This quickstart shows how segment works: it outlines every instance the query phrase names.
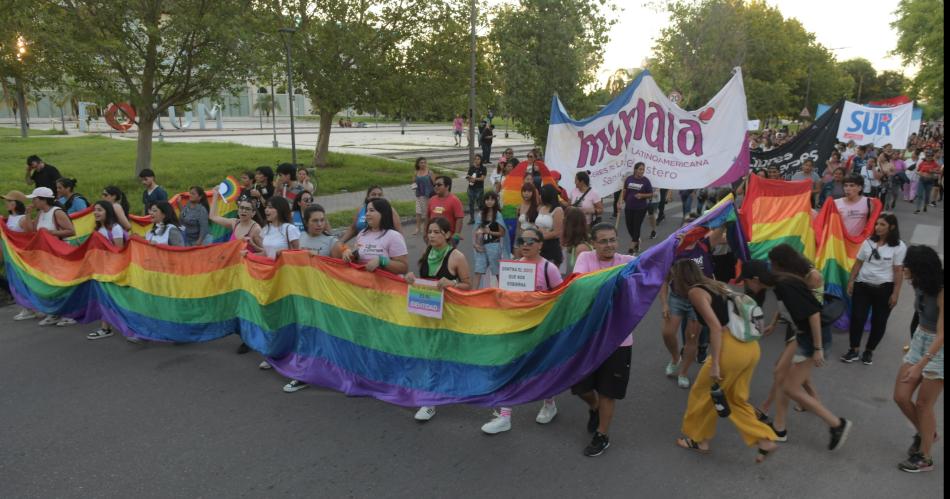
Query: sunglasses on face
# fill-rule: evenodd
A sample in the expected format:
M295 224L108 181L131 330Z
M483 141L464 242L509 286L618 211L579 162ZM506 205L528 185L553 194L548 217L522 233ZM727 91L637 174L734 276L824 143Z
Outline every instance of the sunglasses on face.
M519 246L528 245L534 244L539 242L539 239L533 238L529 238L531 237L525 238L520 237L516 239L516 242Z

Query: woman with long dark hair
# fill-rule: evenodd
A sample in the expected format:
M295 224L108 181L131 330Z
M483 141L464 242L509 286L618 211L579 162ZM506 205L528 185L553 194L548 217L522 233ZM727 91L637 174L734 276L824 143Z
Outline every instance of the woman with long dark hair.
M256 249L272 259L276 259L280 253L286 250L294 250L299 249L300 232L292 222L290 204L287 199L279 196L274 196L266 202L265 213L267 224L261 231L262 242Z
M944 379L944 299L943 266L938 254L930 247L915 245L907 249L903 269L915 292L915 309L920 319L909 349L903 359L894 388L894 399L900 409L917 430L911 446L908 450L909 459L899 464L899 469L908 472L924 472L933 470L931 449L936 437L937 425L934 407L943 391ZM918 397L913 398L915 391Z
M467 260L461 251L452 247L450 237L454 228L446 218L438 217L429 221L427 232L427 247L419 261L419 278L436 281L436 286L440 289L453 288L461 290L468 290L472 288L472 278ZM435 406L423 406L416 413L414 417L418 421L429 421L435 414L436 410ZM416 276L410 271L405 277L406 281L411 285L416 282Z
M162 244L172 246L184 246L184 238L183 233L179 225L178 217L170 203L166 201L158 201L151 206L149 210L153 225L152 229L146 234L147 241L151 244Z
M131 223L126 215L129 213L129 203L127 197L123 191L116 186L107 186L103 191L101 196L103 200L108 201L113 204L113 208L118 222L126 231L131 231Z
M187 203L181 208L180 215L180 220L181 224L184 228L185 246L195 246L199 245L210 244L211 240L209 236L209 220L210 208L205 191L199 186L192 186L189 190Z
M541 201L535 221L535 226L543 234L543 242L541 252L542 257L559 267L563 260L563 253L560 242L563 227L564 211L560 204L558 190L555 186L548 184L541 187Z
M710 393L714 383L719 384L726 397L731 413L729 417L747 446L757 446L756 462L762 462L776 448L774 431L758 420L748 400L752 375L760 357L760 350L757 341L744 342L735 338L726 326L729 321L728 296L731 292L724 284L706 277L695 262L689 259L683 259L676 262L671 269L671 286L678 295L685 296L696 311L699 321L710 329L711 350L709 360L705 362L690 390L687 407L681 427L682 437L675 442L679 447L705 454L710 451L709 441L714 437L718 418Z
M518 206L518 221L516 234L529 227L534 227L535 221L538 215L538 211L540 202L540 195L536 186L531 182L525 182L521 188L522 203Z
M366 271L372 272L379 268L395 274L402 274L408 271L408 250L403 235L397 230L393 215L393 209L388 201L382 198L377 198L369 201L367 205L365 219L366 227L357 234L356 250L346 248L342 254L342 259L346 262L357 262L363 264Z
M850 348L841 358L842 362L851 363L859 359L858 353L865 325L870 314L871 320L871 330L860 360L866 365L873 364L873 352L885 334L887 323L891 310L898 302L903 276L902 265L908 247L900 238L897 216L886 213L879 216L874 227L874 233L862 243L851 271L847 291L852 299L850 322Z
M340 238L340 241L345 244L355 237L367 227L366 214L371 201L377 199L384 199L384 193L383 188L377 185L373 185L368 188L362 205L360 209L354 216L351 224ZM394 223L395 230L401 232L401 225L400 218L395 209L391 207L392 216L391 217Z
M493 191L487 191L483 197L480 213L476 220L477 226L474 232L474 276L473 286L476 290L480 287L482 278L485 274L489 274L489 287L492 274L497 278L500 270L500 261L502 257L502 243L506 231L505 222L500 212L500 200L498 194Z
M93 214L95 221L95 228L96 232L104 237L110 245L118 249L122 249L125 245L128 237L126 232L119 223L112 203L106 200L100 200L95 203L93 209ZM95 340L108 337L113 335L112 326L103 320L100 325L99 329L86 335L86 339L91 340Z
M590 172L586 171L578 171L575 176L575 188L570 196L571 206L578 208L582 211L585 216L587 225L594 226L594 221L599 219L603 212L603 205L601 197L593 189L590 185Z
M565 209L564 220L563 237L561 241L565 255L565 274L571 274L577 261L577 257L583 252L590 251L594 249L590 239L590 233L587 222L587 215L581 209L572 206Z

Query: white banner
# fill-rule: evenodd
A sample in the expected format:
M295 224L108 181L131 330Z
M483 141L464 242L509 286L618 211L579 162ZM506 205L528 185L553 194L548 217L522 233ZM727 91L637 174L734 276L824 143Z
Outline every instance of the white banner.
M837 134L838 140L845 142L852 140L859 145L872 144L876 147L882 147L887 144L891 144L894 149L905 149L910 134L913 110L913 102L897 106L884 108L863 106L846 100Z
M591 172L591 185L599 195L605 196L621 189L624 179L631 174L636 163L645 162L647 176L655 188L690 189L730 183L741 178L749 170L749 153L747 145L748 116L741 71L737 67L731 79L708 104L695 111L686 111L677 106L661 91L648 71L643 71L637 79L595 116L579 121L570 118L557 96L553 98L545 158L548 167L561 173L563 186L572 188L576 172L586 170Z
M761 120L756 119L758 120L749 120L747 124L747 129L750 131L758 131L761 127Z

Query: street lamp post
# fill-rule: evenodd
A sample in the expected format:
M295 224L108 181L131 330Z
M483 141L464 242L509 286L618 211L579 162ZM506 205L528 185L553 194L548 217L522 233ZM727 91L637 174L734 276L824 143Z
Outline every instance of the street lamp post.
M473 164L475 152L475 141L474 128L476 100L476 31L477 12L475 0L471 0L470 5L470 72L469 113L469 128L468 132L469 142L469 165Z
M276 98L274 90L274 78L272 74L270 87L271 91L271 116L273 135L272 147L278 148L277 132L276 127L276 113L275 109L276 105Z
M282 37L284 41L286 50L287 76L288 95L291 132L292 156L292 162L296 168L297 160L295 138L294 105L294 98L292 76L292 65L290 39L297 30L293 28L281 28L278 32L288 35Z

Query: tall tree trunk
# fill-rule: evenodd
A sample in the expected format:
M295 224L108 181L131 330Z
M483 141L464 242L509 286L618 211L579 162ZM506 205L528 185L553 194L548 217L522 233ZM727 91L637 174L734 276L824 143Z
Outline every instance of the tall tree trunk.
M138 133L135 172L136 178L145 169L151 167L152 141L153 133L153 129L155 118L150 116L140 116L138 124L139 129Z
M23 82L20 78L16 78L15 82L17 95L17 107L19 111L20 126L22 138L27 138L29 125L28 122L28 110L25 97L25 90Z
M334 118L336 114L339 110L333 111L320 110L320 126L317 143L315 149L314 159L312 165L315 167L324 167L328 165L328 152L329 140Z

